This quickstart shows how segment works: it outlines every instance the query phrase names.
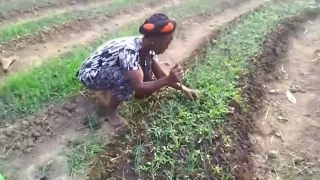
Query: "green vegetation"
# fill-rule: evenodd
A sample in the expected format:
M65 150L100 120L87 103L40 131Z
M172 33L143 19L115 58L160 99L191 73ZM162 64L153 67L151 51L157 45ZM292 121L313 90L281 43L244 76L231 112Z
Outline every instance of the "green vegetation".
M154 103L128 103L124 109L124 114L131 116L133 112L138 112L139 118L133 118L126 134L109 146L119 150L118 154L107 153L101 160L106 163L101 167L96 167L95 171L103 168L112 173L114 167L109 158L124 153L126 157L132 157L131 161L136 172L140 176L155 179L202 179L206 178L213 179L234 179L231 169L222 157L236 156L230 147L234 144L227 134L217 138L219 126L224 124L226 115L229 111L228 103L232 100L241 101L240 90L236 88L238 78L246 74L250 59L261 52L261 44L265 39L266 35L280 22L283 16L296 15L306 7L306 3L290 2L290 4L270 4L262 9L244 16L241 21L229 26L219 37L217 45L206 48L206 54L197 61L186 76L184 83L200 91L201 99L193 103L189 102L178 93ZM99 174L105 178L109 178L110 174ZM212 141L221 138L222 144L218 141ZM131 146L131 151L127 152Z
M123 36L137 35L138 31L137 30L141 22L135 22L128 25L117 32L110 32L105 35L105 38L97 40L89 47L82 46L77 48L63 57L57 57L52 59L47 63L43 64L40 68L33 69L23 74L19 74L9 77L7 83L0 90L0 111L4 113L0 114L3 119L18 115L23 115L35 113L41 109L45 103L62 99L68 97L73 94L79 93L82 87L78 80L74 78L77 70L81 64L97 46L107 40ZM190 0L183 5L178 7L171 7L164 10L165 13L179 21L183 20L185 18L201 13L210 12L218 10L217 5L220 1L204 0L197 2Z
M68 146L66 153L68 158L68 163L70 171L71 176L75 173L81 170L81 171L85 171L89 165L91 163L95 160L94 158L99 154L103 153L105 151L105 147L101 138L95 137L91 137L91 138L83 140L84 141L74 141L69 143Z
M115 1L99 7L82 10L76 10L57 15L46 17L41 18L36 21L32 21L24 22L16 24L11 24L0 29L0 42L3 42L11 40L15 38L35 33L39 32L47 28L49 28L55 25L60 25L70 23L78 19L86 18L84 19L94 18L100 15L105 14L110 14L125 10L133 7L138 3L146 3L155 1L153 0L115 0Z
M87 125L91 130L95 130L99 128L100 128L104 121L104 120L100 118L94 114L87 114L86 117L86 123L84 124L88 124Z

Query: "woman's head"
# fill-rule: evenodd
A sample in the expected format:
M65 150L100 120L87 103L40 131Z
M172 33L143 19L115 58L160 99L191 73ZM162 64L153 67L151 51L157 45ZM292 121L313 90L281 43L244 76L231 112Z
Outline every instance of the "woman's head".
M144 24L140 26L140 30L139 28L140 33L144 35L144 39L146 42L147 47L148 45L148 49L152 50L157 54L161 54L166 50L173 39L173 34L176 28L176 23L173 19L169 19L166 15L162 14L154 14L144 22Z

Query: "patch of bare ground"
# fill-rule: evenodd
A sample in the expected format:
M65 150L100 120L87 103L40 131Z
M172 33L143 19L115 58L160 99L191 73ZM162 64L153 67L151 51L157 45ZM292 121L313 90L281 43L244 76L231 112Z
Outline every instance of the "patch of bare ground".
M98 3L105 1L109 1L107 0L59 0L55 3L48 2L47 4L37 5L28 9L19 10L19 9L15 10L11 10L7 12L0 12L0 24L15 21L22 19L34 19L34 18L42 16L46 14L55 14L63 12L67 10L82 8L90 6L91 4ZM0 4L1 6L1 1Z
M58 106L48 108L43 114L19 120L16 124L12 125L9 124L0 130L0 148L2 150L0 167L8 178L14 180L33 180L42 178L63 179L84 179L83 174L77 174L73 178L69 177L70 169L63 150L67 145L70 142L74 141L75 139L82 138L91 133L88 130L88 118L94 110L93 104L83 97L74 97L68 102ZM49 163L50 164L49 175L44 177L43 170L42 168ZM109 128L108 126L104 126L104 128Z
M246 124L252 126L253 133L250 137L250 141L254 146L256 155L252 154L255 164L257 176L261 179L310 179L315 180L320 178L320 163L319 159L320 139L320 135L319 94L320 96L319 86L320 80L319 75L320 69L319 63L320 33L319 18L315 19L319 13L319 8L315 11L308 11L298 17L286 20L269 34L267 39L262 45L262 53L253 60L252 74L248 77L244 79L240 85L246 98L248 106L247 113L248 117L244 119Z
M72 50L73 46L89 44L94 40L102 36L108 31L115 31L129 23L140 19L169 6L178 6L184 2L179 1L175 2L166 0L161 0L160 2L154 3L140 4L129 10L124 10L124 12L120 12L109 16L104 15L98 18L92 19L84 19L59 27L54 27L38 34L26 38L15 40L6 45L0 47L2 51L2 59L8 64L17 57L20 57L10 65L12 66L5 66L11 69L9 73L4 71L0 72L0 77L12 73L39 65L51 57L57 56Z
M77 10L84 10L94 8L111 3L113 1L107 0L97 0L95 1L84 3L74 3L74 5L68 6L62 6L62 5L56 8L44 10L39 12L35 12L31 14L22 14L19 16L13 16L12 18L5 20L4 19L2 23L0 20L0 28L4 27L10 24L17 23L22 23L27 22L40 20L38 19L52 16L56 16L64 13L71 12Z

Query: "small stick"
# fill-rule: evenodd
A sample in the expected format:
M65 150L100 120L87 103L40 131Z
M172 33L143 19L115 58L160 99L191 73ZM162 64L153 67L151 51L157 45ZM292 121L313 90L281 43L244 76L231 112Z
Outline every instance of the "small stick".
M265 115L265 119L267 119L269 111L268 108Z
M83 96L88 100L90 99L82 92L84 91L79 91L82 96Z
M17 145L15 143L7 152L6 154L9 155L10 151Z
M280 130L279 129L279 133L282 141L284 141L283 136Z

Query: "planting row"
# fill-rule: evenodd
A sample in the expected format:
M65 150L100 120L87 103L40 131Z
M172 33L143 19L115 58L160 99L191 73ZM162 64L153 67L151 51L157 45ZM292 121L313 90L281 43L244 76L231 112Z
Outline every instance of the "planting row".
M239 77L245 76L251 59L261 52L261 44L265 39L266 35L285 17L297 14L307 7L313 7L317 4L309 4L302 2L291 2L286 4L278 3L271 3L259 10L243 17L240 22L227 27L218 38L217 45L207 47L204 55L199 58L188 71L184 83L199 90L201 97L199 101L191 103L177 93L158 101L130 103L123 107L123 113L125 117L130 118L129 127L124 134L118 137L108 146L113 147L117 151L108 151L100 157L99 162L104 162L96 165L92 172L91 179L100 179L116 177L117 173L132 169L125 166L119 167L117 163L129 162L139 178L151 177L155 179L201 179L205 178L214 179L234 179L232 172L234 167L229 166L227 159L236 158L237 154L232 149L233 142L229 135L218 131L226 122L226 115L232 112L228 105L231 100L241 102L241 90L236 88ZM219 138L223 143L217 142ZM137 112L133 117L132 112Z
M98 17L102 15L111 15L131 8L139 3L145 3L156 2L153 0L130 0L124 1L114 1L101 6L82 10L76 10L68 12L61 14L51 16L39 18L38 20L32 21L23 22L15 24L10 24L0 29L0 43L4 43L4 42L12 40L16 38L25 36L39 32L51 27L56 26L67 24L77 20L84 19L93 19Z

